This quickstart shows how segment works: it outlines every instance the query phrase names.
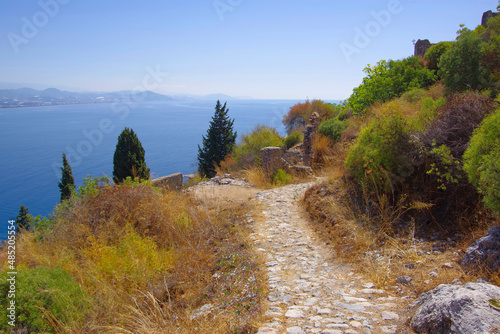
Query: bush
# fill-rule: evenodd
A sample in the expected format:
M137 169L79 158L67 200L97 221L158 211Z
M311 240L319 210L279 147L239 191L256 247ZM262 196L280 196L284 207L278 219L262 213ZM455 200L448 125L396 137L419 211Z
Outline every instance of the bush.
M479 90L487 86L489 79L489 73L482 63L483 49L481 38L471 32L464 32L452 46L441 58L439 65L439 76L443 78L446 88L449 93L466 91L470 89Z
M493 101L484 95L477 93L470 92L468 93L458 94L451 96L447 103L442 109L438 116L432 121L424 135L423 141L427 148L432 149L433 143L437 146L445 145L451 150L451 154L457 159L461 159L468 145L474 129L479 126L486 115L494 110Z
M403 116L400 113L394 112L392 113L383 115L362 129L356 142L349 152L346 161L346 167L357 181L372 190L377 189L383 192L389 192L392 188L392 186L402 182L413 173L413 167L409 157L409 153L413 148L410 143L410 136L409 129Z
M248 167L254 165L261 149L267 147L283 147L283 141L276 129L263 125L257 125L249 134L243 135L241 140L234 149L233 154L238 163L244 167Z
M369 66L364 69L366 76L363 80L362 84L354 89L352 95L347 99L347 104L353 111L356 114L364 113L368 107L377 102L384 102L396 97L401 96L404 92L416 88L431 86L437 79L436 75L430 70L422 66L417 57L410 57L405 59L397 61L391 60L387 61L383 60L373 67Z
M484 204L498 215L500 212L500 108L484 120L479 128L474 133L469 146L464 155L464 168L471 183L476 186L479 192L484 195Z
M343 131L347 128L347 124L346 121L341 121L337 118L332 118L321 123L319 127L319 133L330 138L333 142L335 142L339 140L341 136Z
M287 129L287 133L290 134L298 130L303 130L307 124L312 114L316 111L320 116L320 118L328 118L334 116L336 112L340 111L340 106L334 105L335 104L326 103L321 100L315 100L311 101L307 100L303 103L298 103L291 107L289 111L283 118L283 123Z
M298 144L303 142L304 136L303 132L299 131L296 131L288 136L284 139L284 143L286 147L286 149L289 149Z
M273 176L273 184L277 186L283 186L289 184L291 184L293 180L293 177L281 169L278 169Z
M443 54L444 54L452 47L454 42L444 41L446 42L440 42L430 47L425 54L424 59L428 61L428 67L429 69L437 71L439 67L438 66L438 65Z
M426 90L421 88L415 88L411 90L406 92L402 95L402 98L408 102L409 102L413 103L418 101L426 94Z
M67 271L59 268L38 267L34 269L18 269L15 282L15 299L9 299L8 294L11 285L7 279L11 277L6 271L0 272L0 302L3 306L0 311L0 324L3 329L12 328L10 329L24 330L29 333L45 332L52 333L60 332L61 328L57 328L56 322L64 325L78 321L84 317L89 305L86 295ZM16 327L8 326L7 307L11 300L16 300Z

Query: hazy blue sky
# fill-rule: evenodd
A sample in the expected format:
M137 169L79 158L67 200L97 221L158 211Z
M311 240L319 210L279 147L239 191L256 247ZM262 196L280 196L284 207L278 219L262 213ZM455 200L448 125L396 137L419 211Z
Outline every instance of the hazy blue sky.
M461 22L472 28L480 24L482 12L496 9L498 0L385 0L381 1L285 0L157 0L146 1L113 0L4 0L0 4L0 82L41 84L47 86L98 91L128 90L139 87L153 88L156 92L170 94L200 94L223 93L235 96L250 96L256 98L304 98L345 99L361 81L364 67L381 59L398 59L413 55L412 39L427 38L434 42L454 39ZM163 73L153 76L149 73L158 70Z

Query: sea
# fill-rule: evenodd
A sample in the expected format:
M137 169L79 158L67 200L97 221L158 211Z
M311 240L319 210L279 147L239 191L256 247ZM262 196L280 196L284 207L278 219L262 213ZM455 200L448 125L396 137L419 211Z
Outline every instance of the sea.
M194 173L197 168L198 145L202 146L202 136L206 134L215 109L216 101L198 100L188 101L146 102L137 103L65 105L28 108L0 109L0 140L1 144L0 175L0 240L6 240L8 221L15 219L21 205L27 207L31 215L49 217L60 198L59 184L61 177L62 153L66 153L77 186L82 185L85 176L112 176L113 156L119 134L126 127L133 128L146 151L146 163L150 169L152 178L160 177L179 172L186 174ZM298 100L229 100L227 104L229 117L234 119L234 126L239 138L259 124L275 127L282 136L286 132L281 119Z

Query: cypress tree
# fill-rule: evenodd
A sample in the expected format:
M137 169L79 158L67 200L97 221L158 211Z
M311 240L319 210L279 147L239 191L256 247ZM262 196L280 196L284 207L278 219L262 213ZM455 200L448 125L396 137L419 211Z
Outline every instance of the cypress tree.
M29 229L31 225L32 217L29 213L29 209L23 205L21 205L20 208L19 213L16 217L17 232L21 228L25 229Z
M237 133L233 129L234 119L229 119L228 114L229 109L226 109L227 102L222 106L218 99L215 109L215 112L210 123L206 136L203 136L203 149L198 144L198 170L202 176L212 177L216 175L215 166L220 166L220 162L231 152L235 144Z
M60 189L61 193L60 201L62 202L63 201L70 198L72 193L75 188L75 183L74 178L72 174L72 170L70 165L66 157L65 153L62 154L63 160L63 166L61 169L62 174L61 181L58 185Z
M145 156L145 151L143 148L141 143L133 130L126 127L119 136L114 155L113 162L114 167L113 172L113 176L115 183L119 183L128 177L144 179L150 179L150 169L146 167Z

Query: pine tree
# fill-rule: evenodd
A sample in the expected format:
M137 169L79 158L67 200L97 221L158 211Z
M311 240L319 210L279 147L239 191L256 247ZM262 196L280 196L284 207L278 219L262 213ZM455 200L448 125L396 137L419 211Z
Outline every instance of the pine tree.
M236 140L237 134L233 129L234 120L229 119L228 114L229 109L226 109L227 102L222 106L218 99L215 109L215 112L211 122L206 136L203 136L203 148L198 146L198 166L199 171L202 176L212 177L216 174L215 169L233 149Z
M16 221L17 229L18 230L21 228L26 229L26 230L30 228L32 220L32 216L29 213L29 209L27 208L23 205L21 205L20 208L19 213L16 217Z
M128 177L144 179L150 179L150 169L146 167L145 156L145 151L143 148L141 143L133 130L126 127L119 136L114 155L113 161L114 167L113 172L114 182L119 183Z
M65 153L62 154L63 160L63 166L61 169L62 174L61 181L58 185L60 189L61 193L60 201L62 202L63 201L70 198L74 189L75 189L75 183L74 178L72 174L72 170L66 157Z

